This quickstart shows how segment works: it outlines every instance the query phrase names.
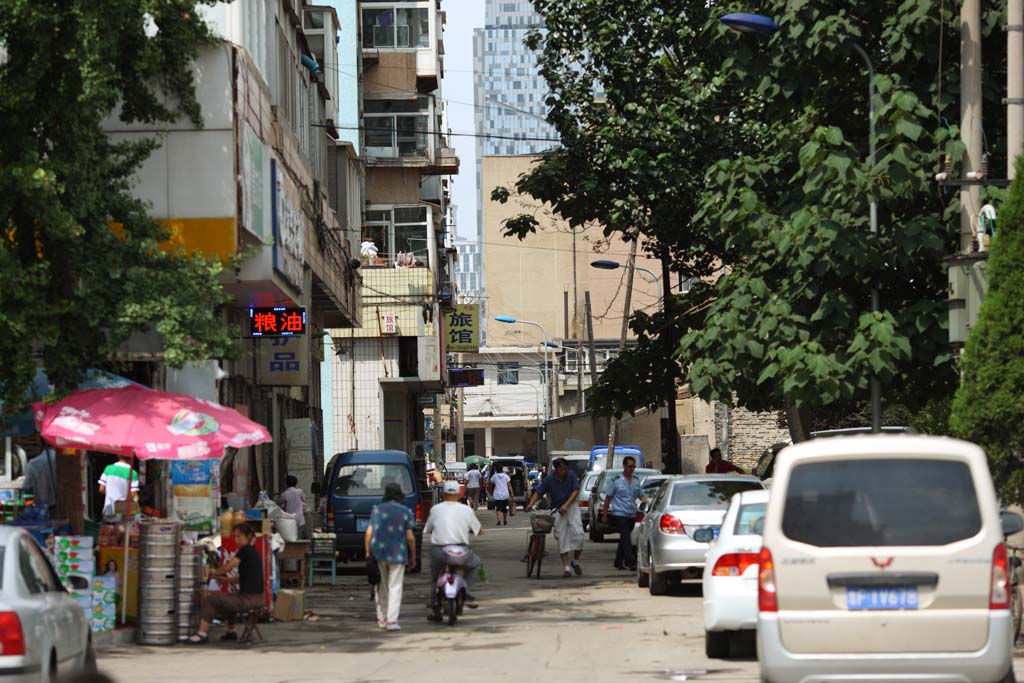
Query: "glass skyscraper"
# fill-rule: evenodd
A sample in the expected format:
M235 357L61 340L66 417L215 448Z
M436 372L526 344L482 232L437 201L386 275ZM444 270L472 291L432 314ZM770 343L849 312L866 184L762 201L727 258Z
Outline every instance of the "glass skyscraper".
M554 142L537 141L556 139L556 132L544 119L547 109L545 101L549 91L538 70L538 54L528 49L523 41L531 30L544 27L542 17L534 10L530 0L485 0L485 27L474 31L475 111L475 131L478 136L476 140L477 161L476 174L478 189L477 230L478 238L482 233L482 212L483 200L493 188L482 188L482 160L484 156L534 154L554 146Z

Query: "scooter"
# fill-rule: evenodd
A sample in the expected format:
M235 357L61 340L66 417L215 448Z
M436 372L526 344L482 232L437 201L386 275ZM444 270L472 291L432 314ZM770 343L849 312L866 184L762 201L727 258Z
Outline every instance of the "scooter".
M443 547L444 557L435 586L434 613L434 621L442 621L445 614L449 626L455 626L458 616L462 614L468 591L468 586L465 579L465 566L470 557L470 549L460 545L448 545Z

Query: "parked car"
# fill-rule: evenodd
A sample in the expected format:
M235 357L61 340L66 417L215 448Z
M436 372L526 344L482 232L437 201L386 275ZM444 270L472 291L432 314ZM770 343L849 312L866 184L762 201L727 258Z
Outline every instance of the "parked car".
M419 559L422 554L422 529L425 523L428 506L417 484L416 470L410 456L405 451L376 451L353 451L336 454L328 464L328 484L325 509L326 526L335 531L337 548L347 557L360 558L364 555L364 536L374 506L382 501L385 486L390 483L398 483L405 495L404 504L414 513L416 522L417 560L415 572L423 566Z
M723 658L729 655L732 641L741 635L756 630L758 613L757 602L758 559L761 546L760 525L764 518L769 495L768 490L749 490L733 496L717 538L710 546L703 574L703 614L705 629L705 649L707 658Z
M779 453L793 442L790 441L775 443L763 452L751 472L767 483L766 487L770 488L776 462ZM849 436L871 434L871 427L856 427L828 430L815 431L810 434L811 439L827 438L839 436ZM904 426L881 426L882 434L917 434L913 428Z
M647 500L652 500L658 492L665 481L672 479L674 475L667 475L661 474L652 476L644 480L642 487L644 496ZM631 542L635 549L637 546L639 524L633 528L631 535ZM637 517L638 521L642 521L644 514L640 509L641 502L637 501Z
M623 474L622 468L600 471L598 478L595 482L589 505L589 536L591 541L602 542L606 534L617 534L617 531L610 522L602 522L601 514L606 497L612 482ZM634 476L642 483L650 476L660 476L661 474L658 470L637 468L634 472Z
M1004 536L1024 528L1020 515L1007 514L1002 520L984 451L971 443L939 437L871 435L817 439L786 448L775 469L775 484L765 519L759 571L758 649L763 679L778 683L807 680L846 680L1013 681L1009 568Z
M628 456L635 458L637 469L644 469L646 465L641 448L637 446L622 445L624 446L616 446L613 456L613 467L610 469L617 469L621 470L623 465L623 459ZM590 453L589 466L589 471L601 471L606 469L608 450L608 446L593 446Z
M582 478L580 486L580 491L577 497L577 505L580 510L584 532L586 532L589 526L589 510L590 502L594 487L601 473L599 472L587 472Z
M17 527L0 526L0 678L6 681L55 681L61 676L79 671L95 671L96 661L90 625L85 610L77 603L61 583L49 560L29 533ZM74 577L75 587L82 590L89 589L88 580L83 577Z
M721 475L690 475L678 476L662 486L657 495L644 509L645 516L641 523L637 539L638 558L637 567L637 582L640 587L648 587L652 595L664 595L670 582L701 577L709 544L694 538L696 530L707 528L716 537L732 496L743 491L763 489L762 482L752 475Z

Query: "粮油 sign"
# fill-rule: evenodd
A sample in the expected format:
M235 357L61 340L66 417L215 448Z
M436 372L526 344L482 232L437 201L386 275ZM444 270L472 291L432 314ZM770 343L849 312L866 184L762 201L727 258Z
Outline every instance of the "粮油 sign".
M255 337L294 336L301 336L306 334L306 310L302 307L254 307L249 309L249 335Z

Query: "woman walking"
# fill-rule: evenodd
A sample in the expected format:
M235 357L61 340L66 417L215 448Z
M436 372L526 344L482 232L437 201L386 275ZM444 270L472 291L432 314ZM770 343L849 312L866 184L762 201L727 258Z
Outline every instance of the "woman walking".
M398 483L390 483L385 488L382 502L374 507L365 536L365 548L367 556L376 558L380 572L380 580L376 588L376 600L378 627L390 631L400 631L400 626L398 622L401 604L405 567L415 568L416 558L415 519L411 510L403 504L404 495Z

